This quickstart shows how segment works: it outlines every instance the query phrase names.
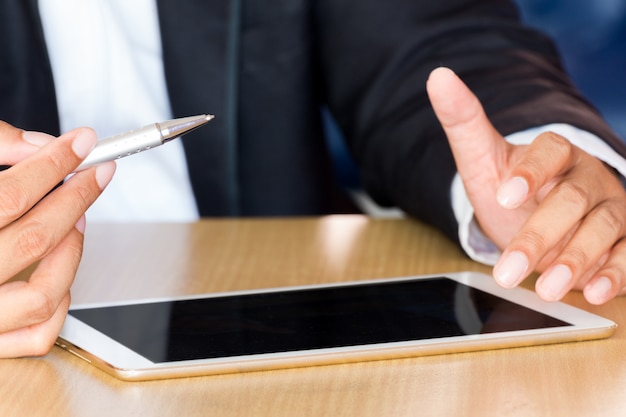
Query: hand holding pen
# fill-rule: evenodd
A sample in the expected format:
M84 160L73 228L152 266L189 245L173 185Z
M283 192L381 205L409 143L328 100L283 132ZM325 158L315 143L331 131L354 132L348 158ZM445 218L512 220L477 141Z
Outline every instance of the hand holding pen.
M109 182L115 170L115 163L108 163L76 174L60 186L54 187L73 171L95 146L97 138L91 129L76 129L55 139L43 133L25 132L0 121L0 163L13 166L0 173L0 271L0 357L10 357L43 354L50 349L63 322L70 303L69 290L80 261L83 246L84 212L92 204ZM16 275L33 264L37 265L27 281L8 281Z
M45 354L52 347L64 320L70 304L69 290L79 265L82 252L85 223L84 213L108 185L115 171L115 163L109 161L158 146L209 121L213 116L201 116L156 124L98 142L94 131L86 128L75 129L56 138L43 133L23 131L0 121L0 165L8 165L12 168L0 172L0 275L0 358L37 355ZM35 266L27 280L11 280L18 274L31 266Z

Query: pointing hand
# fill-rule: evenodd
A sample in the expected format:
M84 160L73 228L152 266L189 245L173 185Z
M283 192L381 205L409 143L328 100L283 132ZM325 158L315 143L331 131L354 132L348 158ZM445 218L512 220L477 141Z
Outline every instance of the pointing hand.
M518 146L507 143L491 124L477 98L451 70L439 67L431 73L427 88L432 105L447 135L457 166L458 171L474 209L476 219L483 231L503 252L493 271L495 280L504 287L515 287L535 270L542 272L536 284L536 291L541 298L552 301L559 300L572 288L583 289L587 301L596 304L603 303L623 292L626 280L626 193L617 177L599 160L573 145L565 138L553 133L540 134L529 146Z

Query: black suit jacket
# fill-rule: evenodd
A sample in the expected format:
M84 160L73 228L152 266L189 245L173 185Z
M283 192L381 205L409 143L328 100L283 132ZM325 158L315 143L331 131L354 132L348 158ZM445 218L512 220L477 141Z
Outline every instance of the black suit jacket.
M547 123L565 122L598 134L625 156L624 146L564 75L554 48L542 35L520 26L514 4L504 0L229 0L157 0L161 27L166 80L175 117L208 112L217 116L214 122L183 140L193 188L202 216L251 216L323 214L342 210L341 196L335 183L320 120L320 106L327 105L338 122L360 170L363 187L380 203L394 205L443 229L456 240L456 224L450 206L449 186L455 170L449 147L425 95L425 82L430 71L440 64L453 68L479 96L495 126L504 134ZM35 0L3 0L0 13L0 118L23 128L59 133L54 87Z

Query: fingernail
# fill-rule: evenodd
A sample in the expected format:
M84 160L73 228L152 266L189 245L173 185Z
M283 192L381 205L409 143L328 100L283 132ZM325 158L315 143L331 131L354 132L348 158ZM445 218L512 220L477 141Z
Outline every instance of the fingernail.
M511 288L521 282L525 276L529 265L528 260L525 254L519 251L512 251L503 258L501 258L494 268L493 274L496 281L502 286L506 288Z
M86 220L84 214L78 221L75 226L78 231L82 234L84 234L86 226Z
M72 149L79 158L83 159L92 151L96 144L97 140L96 136L94 134L84 131L77 134L72 143Z
M612 289L612 281L607 277L602 276L598 279L591 285L585 289L585 294L587 299L591 302L598 304L605 302L609 296Z
M112 178L116 168L115 162L112 161L96 166L96 180L101 190L102 190L108 185Z
M54 136L45 133L32 131L22 131L22 139L27 142L38 147L42 147L44 146L54 139Z
M543 277L540 277L537 283L537 287L540 293L546 296L547 299L555 301L561 299L567 291L572 278L572 274L570 268L564 265L560 264L550 269Z
M528 193L529 189L527 181L521 177L513 177L499 187L496 198L500 205L505 208L515 208L522 204Z

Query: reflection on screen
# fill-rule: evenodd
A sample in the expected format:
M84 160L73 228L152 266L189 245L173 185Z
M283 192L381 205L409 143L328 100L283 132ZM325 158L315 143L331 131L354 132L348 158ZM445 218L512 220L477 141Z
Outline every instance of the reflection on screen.
M279 292L98 308L71 311L70 314L104 333L154 362L162 362L235 356L393 342L563 326L570 324L445 278L441 278L362 284L354 286L297 290Z

